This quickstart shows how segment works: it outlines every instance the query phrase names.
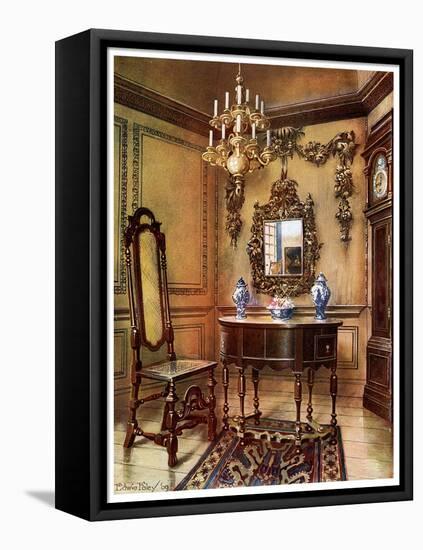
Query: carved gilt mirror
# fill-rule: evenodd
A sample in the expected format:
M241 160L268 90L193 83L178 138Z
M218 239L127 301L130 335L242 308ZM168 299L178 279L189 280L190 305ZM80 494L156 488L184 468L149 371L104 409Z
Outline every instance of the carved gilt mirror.
M252 236L247 245L247 250L250 260L253 284L259 293L283 296L295 296L309 291L315 280L316 263L320 256L320 246L317 237L313 201L310 193L304 202L300 200L297 191L298 184L294 180L280 179L273 183L269 202L261 206L258 202L254 206L253 222L251 230Z

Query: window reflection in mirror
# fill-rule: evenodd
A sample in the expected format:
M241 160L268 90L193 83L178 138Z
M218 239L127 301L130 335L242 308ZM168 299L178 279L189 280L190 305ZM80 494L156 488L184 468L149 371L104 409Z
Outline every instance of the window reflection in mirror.
M303 219L292 219L290 220L273 220L264 222L264 242L265 272L266 276L299 276L303 274Z

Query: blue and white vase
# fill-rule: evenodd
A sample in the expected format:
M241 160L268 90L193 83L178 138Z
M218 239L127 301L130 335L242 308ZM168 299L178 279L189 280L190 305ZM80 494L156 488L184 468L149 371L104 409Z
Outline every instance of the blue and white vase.
M247 285L241 276L241 278L238 281L234 292L232 296L233 301L236 305L236 310L237 312L236 319L241 320L246 318L246 307L249 302L250 294Z
M315 318L318 320L325 320L326 316L325 311L331 295L331 291L327 285L327 279L321 271L316 279L314 284L311 289L311 294L312 298L316 311Z

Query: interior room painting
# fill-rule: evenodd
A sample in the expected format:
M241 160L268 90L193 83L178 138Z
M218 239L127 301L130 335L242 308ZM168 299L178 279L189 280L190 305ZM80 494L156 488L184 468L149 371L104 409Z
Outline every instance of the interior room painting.
M391 266L393 73L323 68L127 57L114 57L114 494L334 481L386 479L393 476L391 317L392 270ZM133 216L133 231L143 223L149 226L148 232L165 235L168 297L173 350L191 371L179 379L143 377L134 398L134 329L143 310L153 346L140 346L141 374L150 364L171 359L166 339L158 350L162 323L169 338L167 314L159 315L147 292L159 282L154 274L144 276L140 295L128 269L128 257L134 261L128 216ZM230 152L230 134L257 137L250 161L251 173L228 173L229 156L219 164L213 154L222 139L221 116L229 109L233 118L223 132ZM312 292L320 273L325 274L319 283L331 290L324 321L316 321ZM249 294L244 317L234 294L241 277ZM193 426L179 431L175 414L189 402L194 405L184 419ZM274 319L270 304L289 305L288 320ZM252 106L247 123L241 111L231 107L248 103ZM145 306L130 311L131 294L135 302L141 294ZM140 265L148 260L140 238ZM193 384L200 389L184 399L185 391ZM225 462L218 450L219 446L231 455ZM147 208L155 219L138 209Z

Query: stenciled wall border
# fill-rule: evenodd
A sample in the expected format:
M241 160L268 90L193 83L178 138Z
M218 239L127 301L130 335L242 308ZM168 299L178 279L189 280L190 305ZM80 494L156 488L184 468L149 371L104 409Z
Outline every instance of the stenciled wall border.
M207 293L208 283L208 248L207 244L208 230L208 167L201 158L203 147L147 126L134 122L133 125L133 171L132 176L133 198L132 205L133 211L142 204L143 166L143 149L142 136L145 135L197 151L199 152L202 172L202 208L201 231L201 287L187 287L175 286L169 283L169 293L177 295L203 295Z
M124 251L124 235L127 218L127 158L128 136L128 120L124 118L115 115L114 120L114 124L120 128L119 153L120 163L119 175L120 179L119 184L120 191L119 196L119 221L118 225L119 237L118 274L118 279L114 281L114 294L126 294L126 271Z

